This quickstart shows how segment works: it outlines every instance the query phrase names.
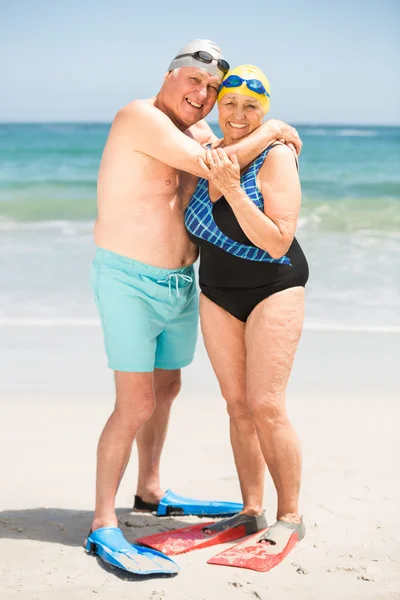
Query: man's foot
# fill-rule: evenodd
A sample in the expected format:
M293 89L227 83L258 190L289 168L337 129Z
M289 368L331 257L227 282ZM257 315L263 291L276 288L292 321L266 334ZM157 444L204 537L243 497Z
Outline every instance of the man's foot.
M91 533L99 529L104 528L112 527L113 528L118 528L118 520L116 516L108 519L96 518L95 517L92 523L91 532Z
M146 491L139 493L139 490L134 498L134 504L133 509L138 512L153 512L157 511L160 502L166 494L166 492L163 492L161 489L157 492L152 492Z
M147 489L138 488L135 497L135 507L136 503L140 504L157 506L164 496L165 496L166 492L160 488L151 490Z
M143 512L156 512L157 516L181 515L212 516L229 516L239 513L243 508L243 504L237 503L218 501L198 500L179 496L168 489L158 503L147 503L140 496L136 495L133 510Z
M168 574L171 575L176 574L179 570L178 565L168 557L159 552L146 548L129 544L123 535L122 531L116 527L103 527L89 534L85 546L87 552L98 556L101 560L110 565L124 571L138 575Z

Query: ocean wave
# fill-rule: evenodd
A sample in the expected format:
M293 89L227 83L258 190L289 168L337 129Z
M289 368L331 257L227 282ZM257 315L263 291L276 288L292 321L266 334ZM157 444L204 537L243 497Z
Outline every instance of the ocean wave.
M20 174L16 173L14 179L8 176L4 179L0 178L0 190L3 190L3 194L7 193L9 196L13 196L19 192L26 192L30 195L40 193L44 196L51 197L67 192L70 196L78 190L85 192L89 190L95 194L97 185L96 178L88 178L83 173L79 179L77 172L73 173L75 178L72 177L66 168L64 177L60 176L56 179L52 179L43 173L41 174L37 173L22 179ZM2 198L0 196L0 207Z
M73 220L91 220L95 218L97 213L96 198L94 193L92 197L84 195L56 196L52 198L44 196L37 197L31 196L15 197L11 200L0 200L0 216L11 220L23 222Z
M55 231L65 235L79 235L77 234L92 232L93 228L93 221L86 220L82 221L60 220L34 221L22 221L6 218L0 216L0 232L44 232Z
M313 173L312 176L301 176L301 181L304 198L316 199L320 202L329 201L335 202L344 199L351 202L359 202L367 198L371 198L375 201L400 201L400 179L397 173L391 174L390 178L386 176L373 177L369 180L354 177L350 178L344 173L338 173L336 177L328 173L320 174Z
M373 137L382 136L386 137L388 134L396 134L396 131L389 131L379 130L374 128L362 127L330 126L317 126L313 127L307 126L303 127L299 126L298 129L302 137L313 136L342 137Z
M396 198L344 198L326 201L320 201L304 196L299 222L299 227L306 230L320 231L355 232L365 231L377 233L383 232L400 232L400 201Z
M375 137L379 135L379 132L375 130L355 129L340 129L335 132L335 135L345 137L355 137L359 136L364 137Z
M323 136L328 135L332 132L329 132L328 130L320 128L316 128L318 129L309 129L305 130L304 134L308 136Z
M400 200L395 197L348 197L319 200L304 193L298 228L307 231L365 232L379 235L380 232L397 234L400 230ZM54 203L43 200L31 201L27 200L0 203L0 231L41 230L57 229L61 231L66 228L92 227L97 214L95 200L75 200L68 202L58 198Z

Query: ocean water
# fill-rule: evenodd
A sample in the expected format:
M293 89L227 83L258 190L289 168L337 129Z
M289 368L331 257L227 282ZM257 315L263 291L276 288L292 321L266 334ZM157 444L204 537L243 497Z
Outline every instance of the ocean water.
M310 268L310 278L307 288L306 326L312 328L400 331L400 127L320 126L297 126L305 145L299 161L303 198L297 236L306 254ZM96 178L102 151L109 129L109 124L0 124L0 324L25 325L63 323L92 325L98 322L91 296L89 281L90 264L94 250L92 231L96 210Z

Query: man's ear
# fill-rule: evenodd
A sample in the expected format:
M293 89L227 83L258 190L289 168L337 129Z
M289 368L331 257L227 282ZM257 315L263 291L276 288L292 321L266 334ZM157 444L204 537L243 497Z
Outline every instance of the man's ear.
M176 77L177 76L179 71L180 71L180 66L179 68L168 71L164 76L164 81L165 81L172 77Z
M164 81L165 81L173 76L174 73L175 75L174 71L176 72L177 70L171 70L167 72L166 72L164 76Z

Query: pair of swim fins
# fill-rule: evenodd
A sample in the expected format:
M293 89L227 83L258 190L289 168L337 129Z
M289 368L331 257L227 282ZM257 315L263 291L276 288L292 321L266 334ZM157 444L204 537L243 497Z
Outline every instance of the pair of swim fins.
M96 555L108 565L135 575L173 575L179 572L179 566L164 553L152 548L129 544L120 529L115 527L105 527L90 532L85 544L85 548L88 553ZM242 509L243 505L239 503L197 500L183 497L168 490L159 503L155 504L144 502L139 496L135 496L134 510L138 510L142 512L153 512L158 516L183 515L190 515L203 516L207 515L218 516L227 516L238 513Z
M305 531L303 523L297 524L278 521L269 529L264 514L256 516L238 514L218 522L209 522L143 537L136 540L141 546L129 544L125 539L120 529L113 527L105 527L90 533L86 542L86 551L97 555L107 564L136 575L176 575L179 571L179 566L169 557L182 553L244 538L244 540L208 560L209 564L240 567L265 572L278 565L304 536ZM242 505L235 503L196 501L180 497L169 491L158 505L151 505L151 509L160 516L165 516L177 510L179 514L197 514L192 512L196 510L202 516L206 514L223 515L235 513L242 509ZM145 510L143 501L136 499L134 509Z
M272 527L268 527L264 514L257 516L239 514L229 519L179 529L139 538L138 542L171 556L203 548L244 538L244 540L208 560L208 564L239 567L265 572L278 565L304 536L305 530L303 522L296 524L278 520Z

